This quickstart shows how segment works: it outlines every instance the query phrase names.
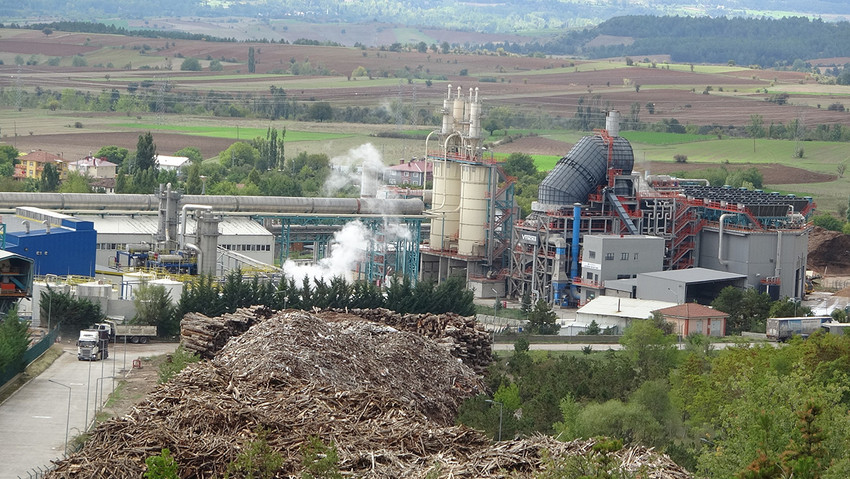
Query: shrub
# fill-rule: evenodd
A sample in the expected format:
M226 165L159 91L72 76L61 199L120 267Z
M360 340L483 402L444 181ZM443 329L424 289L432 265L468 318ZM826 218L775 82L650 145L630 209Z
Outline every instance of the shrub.
M679 154L674 154L674 159L676 163L686 163L688 159L687 155Z

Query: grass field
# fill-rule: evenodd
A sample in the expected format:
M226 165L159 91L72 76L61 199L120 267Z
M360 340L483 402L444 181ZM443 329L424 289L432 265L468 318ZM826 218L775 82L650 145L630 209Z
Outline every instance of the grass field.
M169 131L199 136L247 140L259 137L265 137L268 128L253 128L217 126L166 125L126 123L119 123L112 125L118 128L135 128L156 131ZM353 136L351 134L314 132L292 130L286 129L285 142L316 141L325 141Z
M717 139L716 136L710 135L684 134L642 131L624 131L619 135L634 143L639 143L649 145L670 145Z

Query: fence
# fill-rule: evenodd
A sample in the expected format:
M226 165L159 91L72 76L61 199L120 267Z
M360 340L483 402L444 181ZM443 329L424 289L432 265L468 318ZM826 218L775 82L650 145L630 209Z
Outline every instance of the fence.
M0 371L0 388L1 388L23 371L27 366L43 354L54 342L59 332L59 328L54 328L51 332L47 334L39 341L28 349L24 354L20 363L16 365L10 365Z

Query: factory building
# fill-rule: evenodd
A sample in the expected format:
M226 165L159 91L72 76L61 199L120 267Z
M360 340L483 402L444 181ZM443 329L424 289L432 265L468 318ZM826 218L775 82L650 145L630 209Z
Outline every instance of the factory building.
M127 251L131 247L136 251L149 251L155 242L159 224L158 217L149 215L123 215L106 214L97 216L82 215L78 218L91 222L97 232L96 258L98 265L113 267L117 265L118 251ZM274 235L260 224L249 217L241 216L223 216L218 224L219 234L217 244L226 250L233 251L265 264L274 264ZM186 235L194 238L197 225L196 218L189 216L186 221ZM126 267L128 258L124 254L122 266Z
M630 143L619 135L619 112L608 113L606 129L581 139L557 164L541 183L538 197L529 216L514 223L510 245L510 268L507 274L507 295L518 298L525 292L559 306L580 306L606 289L606 281L621 283L611 289L621 296L634 297L632 286L640 290L640 274L649 272L625 268L647 254L657 263L659 250L663 252L658 270L678 270L700 267L725 274L709 290L714 291L726 283L756 288L777 299L783 297L799 298L803 295L810 218L816 206L811 198L735 188L708 186L706 180L687 180L658 176L641 176L632 172L634 156ZM651 242L625 251L617 242L620 237L634 237L636 246L642 238ZM710 301L709 294L685 294L675 294L677 300ZM614 264L619 261L624 270L601 273L606 257ZM638 275L637 280L624 287L625 275ZM674 299L669 295L653 299L668 300ZM698 283L700 278L688 278Z
M664 241L662 237L642 235L585 235L581 261L581 267L582 275L573 279L574 284L581 286L582 302L585 303L603 294L606 281L637 278L638 273L658 271L662 268L664 256Z
M4 250L33 260L32 273L37 276L48 274L93 276L95 271L95 253L96 233L91 222L67 215L34 207L18 207L13 222L16 228L5 230ZM7 223L12 218L6 217ZM4 224L4 228L10 225Z
M513 196L515 179L507 176L499 163L485 157L482 145L482 112L477 89L470 89L468 95L464 97L459 86L454 96L450 84L447 95L443 102L441 128L429 134L426 140L427 160L433 163L432 208L425 213L431 218L430 236L421 250L421 278L440 282L451 276L462 275L478 297L503 296L505 283L501 272L507 269L512 227L517 211Z

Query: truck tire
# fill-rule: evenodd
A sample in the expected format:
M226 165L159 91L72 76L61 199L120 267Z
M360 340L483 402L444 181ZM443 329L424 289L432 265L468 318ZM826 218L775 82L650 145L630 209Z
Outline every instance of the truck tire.
M130 338L130 342L134 344L138 344L139 342L139 337L135 336L133 336Z
M139 343L142 344L147 344L149 340L149 338L145 336L139 338Z

